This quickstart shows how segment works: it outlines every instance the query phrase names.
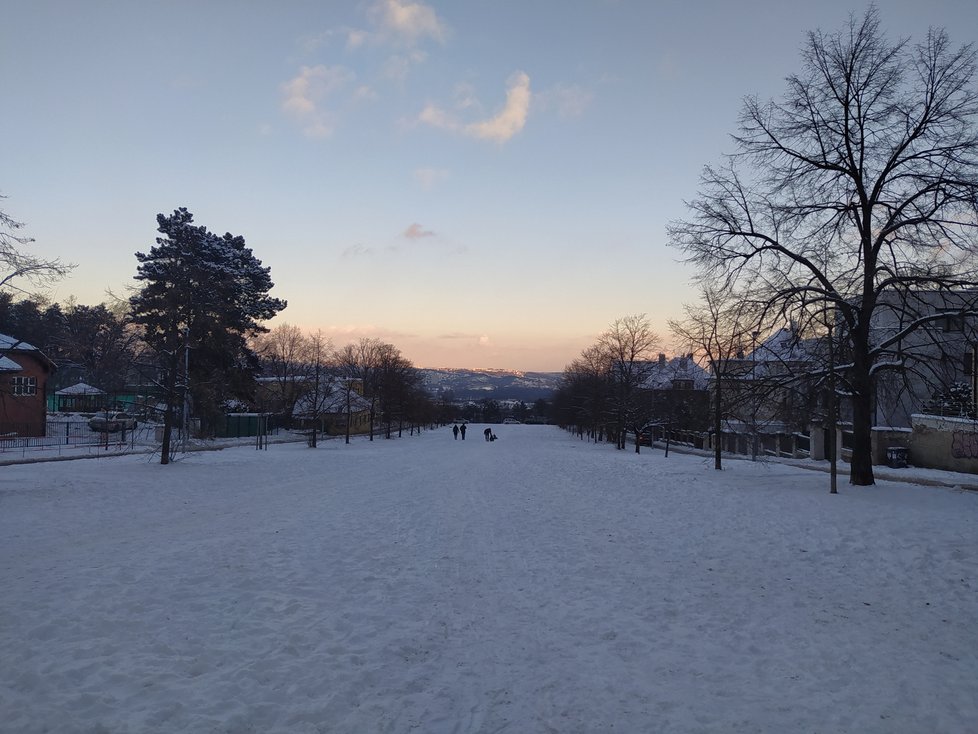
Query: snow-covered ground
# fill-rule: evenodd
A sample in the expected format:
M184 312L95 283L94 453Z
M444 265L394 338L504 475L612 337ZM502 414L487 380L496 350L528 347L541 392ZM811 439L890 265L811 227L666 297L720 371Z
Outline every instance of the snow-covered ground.
M496 426L499 442L485 443L477 425L462 442L447 429L392 441L327 442L314 451L299 443L194 454L167 467L143 455L0 468L0 731L7 732L770 732L973 732L978 726L978 493L892 482L828 494L827 475L783 464L729 461L719 474L701 457L644 450L641 456L579 441L553 427Z

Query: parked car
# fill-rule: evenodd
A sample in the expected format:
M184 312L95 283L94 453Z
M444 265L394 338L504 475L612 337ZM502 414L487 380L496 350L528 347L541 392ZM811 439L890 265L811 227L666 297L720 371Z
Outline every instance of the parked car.
M116 432L124 430L131 430L137 428L137 420L133 415L123 412L111 412L97 415L89 420L88 424L91 430L101 432Z
M511 417L508 417L504 419L503 423L509 425L517 425L522 423L520 421L516 419Z

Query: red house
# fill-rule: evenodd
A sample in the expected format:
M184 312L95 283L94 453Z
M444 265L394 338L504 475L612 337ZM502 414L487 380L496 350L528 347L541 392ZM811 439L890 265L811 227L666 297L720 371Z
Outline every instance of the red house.
M0 438L7 436L44 436L46 427L46 409L45 388L48 377L55 368L53 362L34 346L10 336L0 334Z

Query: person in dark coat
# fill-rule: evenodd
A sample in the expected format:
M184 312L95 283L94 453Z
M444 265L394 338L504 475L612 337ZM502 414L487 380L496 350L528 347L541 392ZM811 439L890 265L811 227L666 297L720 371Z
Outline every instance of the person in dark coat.
M462 440L465 440L466 429L466 425L464 422L460 427L460 431Z
M460 431L459 427L457 424L453 425L452 431L454 435L454 439L456 440L458 439L459 431Z
M491 439L492 432L491 428L486 428L484 431L484 436L486 441L490 441Z

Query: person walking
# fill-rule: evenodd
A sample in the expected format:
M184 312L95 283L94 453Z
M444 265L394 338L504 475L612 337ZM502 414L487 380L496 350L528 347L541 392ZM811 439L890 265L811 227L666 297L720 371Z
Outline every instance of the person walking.
M465 440L466 429L466 425L464 422L460 427L460 431L462 440Z
M454 435L454 440L458 440L459 433L460 431L459 427L456 423L455 425L453 425L452 431Z

